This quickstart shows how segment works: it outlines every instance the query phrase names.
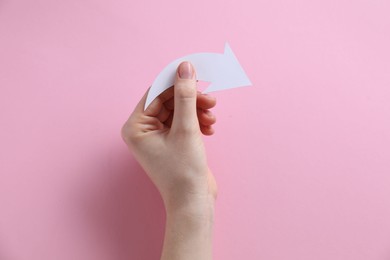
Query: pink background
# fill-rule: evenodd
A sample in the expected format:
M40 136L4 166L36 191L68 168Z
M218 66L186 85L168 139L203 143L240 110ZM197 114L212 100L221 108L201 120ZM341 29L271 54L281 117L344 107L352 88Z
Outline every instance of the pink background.
M214 242L214 258L228 260L244 259L301 260L390 260L390 2L385 0L294 0L211 1L57 0L0 0L0 260L98 260L159 259L164 229L164 211L159 195L126 148L120 137L120 128L136 103L161 69L173 59L195 52L221 52L227 40L253 82L254 86L215 93L219 103L214 110L218 119L215 136L205 139L210 163L219 185Z

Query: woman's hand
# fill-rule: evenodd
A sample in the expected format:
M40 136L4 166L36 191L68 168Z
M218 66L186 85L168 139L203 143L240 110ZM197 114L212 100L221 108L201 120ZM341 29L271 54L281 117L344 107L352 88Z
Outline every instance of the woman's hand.
M146 98L145 94L122 129L122 137L133 152L136 158L161 193L166 209L166 229L161 260L207 260L212 258L212 234L214 206L217 190L215 180L208 167L202 135L211 135L215 132L212 127L216 119L209 109L215 106L216 100L209 96L197 92L195 71L190 63L184 61L177 70L174 87L167 90L151 103L144 112L144 106Z
M206 155L201 133L211 136L214 132L212 126L216 121L215 116L208 110L216 105L216 98L199 93L196 89L196 74L192 65L184 61L178 68L173 89L169 88L153 101L144 112L144 106L147 93L141 100L122 129L122 136L126 143L133 152L136 158L160 192L167 210L194 210L198 212L197 208L208 207L214 202L217 191L215 180L207 165Z

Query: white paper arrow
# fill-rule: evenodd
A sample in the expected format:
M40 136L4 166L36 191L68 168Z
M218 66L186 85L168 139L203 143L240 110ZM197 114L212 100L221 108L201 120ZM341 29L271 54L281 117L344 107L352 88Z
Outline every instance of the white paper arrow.
M202 81L211 82L208 88L203 92L206 93L225 89L253 85L242 68L233 52L227 42L223 54L217 53L197 53L182 57L168 64L159 74L154 81L148 93L144 109L146 109L153 100L164 91L173 85L175 80L176 70L179 64L184 61L188 61L192 63L196 70L197 79Z

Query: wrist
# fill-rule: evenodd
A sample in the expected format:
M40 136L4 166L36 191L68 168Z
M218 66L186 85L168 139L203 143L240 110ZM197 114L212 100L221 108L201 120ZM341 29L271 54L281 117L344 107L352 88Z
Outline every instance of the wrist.
M184 196L167 199L164 199L164 203L166 211L167 218L176 218L185 219L189 222L195 224L207 222L212 222L214 217L215 201L215 197L211 194L205 194L207 195L188 196Z
M214 222L214 203L203 203L200 205L188 205L184 207L166 207L166 219L168 225L175 225L178 230L186 230L189 232L200 231L202 230L207 233L211 232Z
M166 210L170 212L181 211L187 211L196 213L202 211L206 209L214 209L214 206L217 195L217 187L216 182L214 177L209 170L203 177L189 180L185 178L179 181L175 181L174 184L167 188L160 190L160 193L162 196Z

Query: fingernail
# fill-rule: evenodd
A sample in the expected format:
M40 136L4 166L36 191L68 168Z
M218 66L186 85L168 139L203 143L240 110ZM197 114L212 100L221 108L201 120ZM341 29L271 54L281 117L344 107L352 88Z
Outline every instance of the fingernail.
M180 78L183 79L192 79L193 77L193 70L192 65L188 62L182 62L179 66L178 73Z

